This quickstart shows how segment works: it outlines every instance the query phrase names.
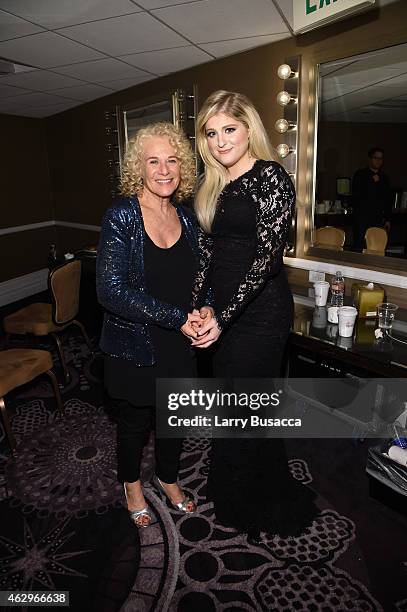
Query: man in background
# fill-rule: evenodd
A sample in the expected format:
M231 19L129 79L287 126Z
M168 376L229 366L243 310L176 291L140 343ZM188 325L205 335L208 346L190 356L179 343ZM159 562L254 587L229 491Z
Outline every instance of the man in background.
M390 229L390 220L392 204L392 193L388 177L382 170L384 159L384 152L382 148L374 147L368 151L368 167L357 170L353 178L352 185L352 197L354 236L354 246L356 250L361 250L365 247L364 240L365 231L370 227L384 227L388 233Z

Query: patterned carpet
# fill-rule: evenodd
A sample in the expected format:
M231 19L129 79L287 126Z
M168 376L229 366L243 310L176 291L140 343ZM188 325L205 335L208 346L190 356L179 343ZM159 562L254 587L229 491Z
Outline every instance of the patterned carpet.
M366 562L358 542L355 523L322 497L317 498L321 513L306 533L296 539L265 538L259 544L216 523L211 504L207 503L205 492L210 444L207 440L189 439L184 442L180 475L181 486L198 501L198 513L190 518L173 510L148 483L154 470L152 441L146 446L141 474L146 483L146 497L153 512L154 522L150 528L138 531L127 518L121 486L116 482L115 425L105 413L101 379L101 358L91 358L78 337L69 335L64 344L73 381L63 390L65 418L56 417L52 393L47 381L40 379L11 396L8 406L19 447L16 458L9 457L1 426L1 467L8 485L1 489L0 590L70 590L71 612L86 612L209 611L352 611L407 610L407 598L391 606L375 598L369 579ZM290 459L291 474L305 484L314 485L312 470L302 457Z

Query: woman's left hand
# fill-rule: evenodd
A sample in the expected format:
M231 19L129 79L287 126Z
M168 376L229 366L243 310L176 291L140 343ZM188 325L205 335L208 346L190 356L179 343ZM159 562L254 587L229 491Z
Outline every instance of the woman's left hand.
M214 315L214 311L212 307L208 306L204 306L199 309L201 310L195 309L191 313L200 317L200 320L197 322L192 322L192 327L196 330L194 331L199 331L204 324L204 323L209 321Z

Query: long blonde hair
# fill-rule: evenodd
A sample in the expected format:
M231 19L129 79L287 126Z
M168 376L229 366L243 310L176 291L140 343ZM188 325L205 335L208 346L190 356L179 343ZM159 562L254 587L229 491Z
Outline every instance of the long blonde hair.
M247 97L239 93L219 90L212 93L205 101L197 117L197 144L200 155L205 165L205 173L197 193L195 201L195 209L200 225L206 232L210 233L218 198L227 182L227 169L213 157L208 146L205 129L207 121L213 116L219 113L223 113L243 123L249 131L249 155L255 159L274 160L272 147L261 119L253 104Z
M180 163L180 183L173 198L178 202L192 195L194 191L196 181L195 170L195 163L190 143L184 132L177 128L172 124L168 122L157 122L146 126L138 130L134 138L129 141L124 158L120 186L122 195L142 195L143 187L142 171L144 163L143 149L145 141L149 138L154 137L160 137L167 138L171 146L175 149L176 155Z

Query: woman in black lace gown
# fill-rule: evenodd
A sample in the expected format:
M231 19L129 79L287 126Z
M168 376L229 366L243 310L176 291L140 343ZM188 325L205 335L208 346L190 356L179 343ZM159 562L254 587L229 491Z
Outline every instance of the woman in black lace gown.
M205 165L205 174L196 198L196 212L202 228L200 243L202 258L194 294L196 308L201 307L209 289L212 293L214 317L201 329L202 338L192 344L205 348L216 342L213 361L214 377L277 377L281 375L281 362L292 321L293 301L283 264L283 252L287 241L295 199L294 187L285 170L272 159L272 150L259 115L249 100L240 94L218 91L207 99L198 115L198 146ZM208 483L209 497L213 500L217 519L222 523L253 535L262 531L284 535L297 535L311 522L316 513L311 491L291 478L283 441L278 439L234 439L213 439L210 474Z

